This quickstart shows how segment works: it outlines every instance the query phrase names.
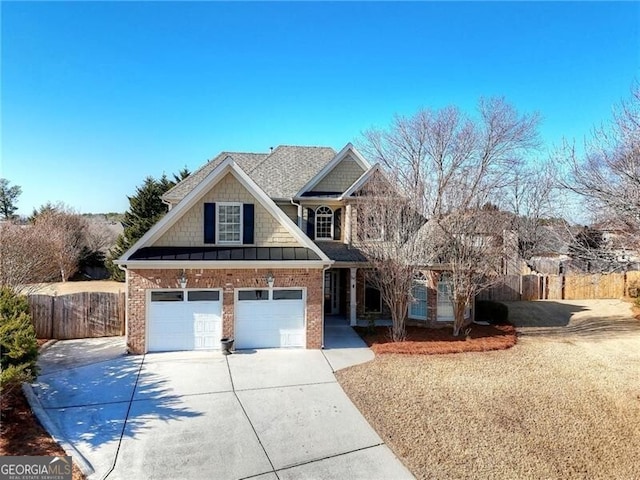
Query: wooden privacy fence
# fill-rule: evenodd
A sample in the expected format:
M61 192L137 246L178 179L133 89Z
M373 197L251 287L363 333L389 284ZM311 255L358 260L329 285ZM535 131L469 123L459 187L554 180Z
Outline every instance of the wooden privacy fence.
M124 335L125 321L125 293L112 293L84 292L80 293L58 296L40 295L32 295L28 297L31 314L38 338L66 339L87 338Z
M640 270L623 273L560 275L515 275L502 277L499 282L477 295L478 300L511 301L548 299L552 300L607 299L620 298L636 292L631 290L640 289Z

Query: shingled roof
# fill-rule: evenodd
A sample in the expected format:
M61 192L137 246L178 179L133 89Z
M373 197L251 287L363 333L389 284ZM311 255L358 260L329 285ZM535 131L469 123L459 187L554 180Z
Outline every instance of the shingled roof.
M241 169L247 173L253 169L270 154L262 153L223 152L192 173L186 178L173 187L164 194L163 198L174 203L180 201L214 169L227 157L231 156Z
M257 153L223 152L194 172L188 177L164 194L163 198L174 203L180 201L216 167L227 157L231 157L250 178L273 199L290 199L315 175L328 163L333 159L337 153L330 147L279 146L269 154Z

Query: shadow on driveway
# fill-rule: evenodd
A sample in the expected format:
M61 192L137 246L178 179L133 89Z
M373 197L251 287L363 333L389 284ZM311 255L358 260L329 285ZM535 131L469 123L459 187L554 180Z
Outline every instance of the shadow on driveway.
M111 349L111 355L103 354L103 347L97 341L97 351L92 354L89 347L93 342L59 342L43 353L41 360L43 373L39 377L33 388L43 407L68 441L77 446L83 455L93 457L96 450L102 450L98 464L114 460L117 447L124 433L125 419L127 424L126 435L135 436L147 428L149 418L158 418L166 422L201 416L201 412L184 407L183 399L172 389L168 388L167 379L142 367L144 356L129 356L123 353L124 349ZM134 390L136 398L144 398L134 410L129 407L134 395ZM74 355L78 366L69 368ZM107 465L95 465L97 471ZM87 358L77 358L84 351ZM91 357L98 360L90 364Z
M633 317L629 304L620 300L574 300L570 301L548 301L508 302L510 320L516 327L519 335L525 337L546 337L556 339L565 337L578 338L588 340L599 340L623 337L632 334L640 334L640 322Z

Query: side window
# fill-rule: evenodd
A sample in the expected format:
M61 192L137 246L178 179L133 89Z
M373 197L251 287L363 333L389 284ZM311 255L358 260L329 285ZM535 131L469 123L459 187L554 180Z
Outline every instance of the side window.
M422 320L427 320L427 288L424 281L418 279L413 281L412 292L412 301L409 306L409 317L413 319Z

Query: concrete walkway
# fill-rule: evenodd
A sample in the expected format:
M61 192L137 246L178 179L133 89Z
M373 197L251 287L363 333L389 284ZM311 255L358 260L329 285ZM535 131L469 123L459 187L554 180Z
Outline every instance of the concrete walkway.
M82 456L93 470L90 479L150 478L219 479L259 478L264 479L322 478L396 479L413 477L368 424L337 383L333 372L342 366L363 361L373 354L353 337L342 339L335 331L326 351L280 349L237 352L228 357L216 352L179 352L126 356L122 339L100 339L57 342L41 356L42 373L33 388L35 402L40 404L45 425L58 438L69 444ZM345 346L343 353L338 345L342 342Z
M340 317L327 317L325 324L324 347L323 352L334 372L335 371L354 365L367 362L373 360L375 355L355 331L349 325L348 320Z

